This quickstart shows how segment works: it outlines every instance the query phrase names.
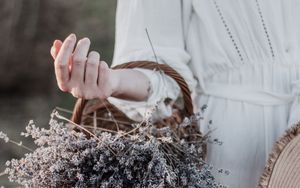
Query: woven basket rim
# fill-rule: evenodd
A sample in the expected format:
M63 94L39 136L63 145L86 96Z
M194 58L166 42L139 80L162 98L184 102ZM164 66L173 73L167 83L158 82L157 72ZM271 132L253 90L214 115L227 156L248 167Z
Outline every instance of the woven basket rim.
M191 96L191 92L186 82L182 76L174 69L170 66L166 64L160 64L156 62L150 61L133 61L114 66L112 69L123 69L142 68L152 70L159 70L163 72L175 80L180 88L183 97L184 103L184 110L186 114L186 115L190 116L194 115L194 111L193 102ZM82 98L79 98L76 102L76 103L73 110L73 114L71 118L72 121L76 123L80 124L83 110L87 102L88 101Z

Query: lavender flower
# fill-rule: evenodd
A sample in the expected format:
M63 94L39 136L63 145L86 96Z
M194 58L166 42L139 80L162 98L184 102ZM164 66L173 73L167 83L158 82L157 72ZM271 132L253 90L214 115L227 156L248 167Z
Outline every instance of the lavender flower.
M6 172L9 176L10 181L18 183L25 187L76 187L80 188L97 187L103 188L118 187L122 188L127 187L139 188L146 187L152 188L161 187L184 187L209 188L222 187L215 180L210 171L210 166L206 165L200 158L202 150L195 144L190 144L184 141L176 142L170 136L158 138L145 134L147 127L141 128L142 133L138 133L134 135L126 135L122 132L116 134L99 131L95 133L95 137L87 138L87 136L81 132L76 132L66 127L64 123L56 118L52 115L49 129L40 129L31 121L26 128L26 133L21 134L25 136L31 136L38 147L33 152L26 154L22 159L13 159L6 163L7 167ZM6 135L0 132L0 138L6 139ZM152 127L148 125L148 130Z
M1 131L0 132L0 139L3 139L6 143L9 142L9 138L6 134Z

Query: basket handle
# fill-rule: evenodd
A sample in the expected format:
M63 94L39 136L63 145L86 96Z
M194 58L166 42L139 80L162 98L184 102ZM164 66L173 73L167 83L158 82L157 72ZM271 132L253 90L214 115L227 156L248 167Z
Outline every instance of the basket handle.
M168 65L164 64L158 64L157 62L147 61L133 61L115 66L111 69L123 69L142 68L152 70L161 70L167 75L171 77L176 81L180 88L183 95L184 106L184 110L185 114L189 117L193 115L194 115L193 108L192 100L191 97L191 93L185 80L184 79L178 72ZM86 105L87 100L81 98L76 101L73 112L71 120L75 123L79 124L81 123L81 119L85 105Z

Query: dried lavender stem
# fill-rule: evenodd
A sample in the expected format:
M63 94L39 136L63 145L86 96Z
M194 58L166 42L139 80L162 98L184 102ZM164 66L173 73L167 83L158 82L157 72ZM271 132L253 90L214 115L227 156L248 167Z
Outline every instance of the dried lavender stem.
M94 134L96 132L97 128L97 118L96 120L97 115L97 111L94 111L93 116L93 122Z
M156 62L158 63L158 59L156 53L154 49L154 46L153 45L148 31L146 27L145 30L145 31L149 42L152 49L152 51L155 57Z
M141 125L140 123L137 127L121 135L121 137L125 136L135 131L142 126Z
M110 114L112 118L114 123L115 123L117 130L118 132L119 130L119 124L118 123L109 109L110 108L107 108L106 104L102 102L102 105L103 103L106 109Z
M131 124L127 122L114 119L112 120L113 119L109 119L102 117L96 117L97 120L100 120L110 122L116 122L120 124L131 125ZM60 107L56 107L56 111L57 110L71 114L73 114L73 112L71 111ZM94 118L93 116L89 115L84 115L85 117Z
M109 119L101 117L96 117L97 120L100 120L110 122L114 122L127 125L132 125L130 123L123 121L112 119L114 120L110 119ZM88 117L93 118L93 117L89 115L85 115Z
M73 112L64 108L59 107L55 107L55 109L60 111L68 113L73 114Z
M99 127L96 127L96 128L92 126L84 125L83 126L83 127L88 128L94 129L95 128L97 130L99 130L112 133L117 133L117 131L107 129Z
M95 138L97 140L100 142L102 141L94 134L88 130L86 129L82 126L78 124L77 124L74 122L62 116L57 112L54 113L56 117L62 120L64 120L72 124L85 131Z
M9 142L18 146L31 152L33 152L33 150L32 149L28 147L23 145L22 143L21 145L19 141L19 143L15 141L10 139Z
M1 131L0 132L0 139L4 140L6 144L7 143L9 142L16 145L17 145L17 146L27 150L31 152L33 151L31 148L24 146L22 142L21 141L19 142L16 141L11 139L6 135L8 134L6 134Z
M56 117L62 120L64 120L72 124L85 131L92 136L98 141L101 142L106 145L107 148L115 155L117 154L107 145L103 142L94 134L80 125L75 123L76 122L73 122L70 120L58 114L60 113L56 112L54 113Z
M0 177L8 174L4 171L0 173Z
M165 129L166 136L163 134L157 137L151 133L149 129L155 128L151 121L145 120L140 124L132 124L133 130L108 131L107 128L97 127L102 125L79 125L64 117L56 111L51 114L50 129L38 128L31 122L26 128L27 133L23 133L24 136L33 136L38 147L31 153L26 155L20 159L13 159L7 162L5 173L1 173L0 176L7 174L10 180L26 187L133 187L137 188L146 187L152 188L159 187L184 187L207 188L221 188L214 178L211 172L211 168L204 162L199 162L202 156L201 143L197 144L190 144L186 141L181 139L176 141L176 137L181 135L172 129ZM69 129L65 126L66 122L83 131L82 132L76 132ZM0 136L7 143L10 139L3 132ZM91 136L89 137L81 133L84 131ZM111 151L117 151L116 155ZM102 131L92 131L102 129Z

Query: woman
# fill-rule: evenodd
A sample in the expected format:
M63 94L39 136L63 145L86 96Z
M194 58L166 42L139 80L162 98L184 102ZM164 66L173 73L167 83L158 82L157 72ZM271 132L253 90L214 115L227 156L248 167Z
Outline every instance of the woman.
M138 60L150 60L168 64L177 70L185 79L196 96L194 102L198 107L207 103L207 108L204 114L204 120L200 122L202 131L207 132L209 128L214 130L211 134L212 139L218 139L220 144L209 143L208 148L208 162L215 167L215 175L221 183L230 187L252 188L256 186L273 144L286 128L297 121L296 112L300 112L299 102L300 84L299 39L300 23L297 19L300 15L300 1L286 0L175 0L122 0L118 2L116 28L116 39L114 59L113 65ZM105 62L99 62L100 57L96 51L88 53L89 39L81 39L73 52L76 40L74 35L70 35L64 42L56 40L51 50L52 55L55 59L55 67L58 84L61 90L71 92L75 97L94 98L108 98L133 117L142 116L144 110L151 107L157 103L159 107L155 114L157 119L170 115L170 107L163 102L166 97L174 100L178 97L179 89L175 82L170 78L157 72L139 69L127 70L110 70ZM139 114L131 114L130 109L134 107L139 109ZM154 51L150 45L145 29L149 32L149 36L153 44ZM229 170L231 174L225 175L217 169ZM68 68L69 62L73 68ZM212 124L208 123L212 119Z

